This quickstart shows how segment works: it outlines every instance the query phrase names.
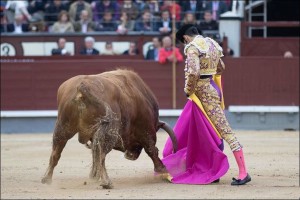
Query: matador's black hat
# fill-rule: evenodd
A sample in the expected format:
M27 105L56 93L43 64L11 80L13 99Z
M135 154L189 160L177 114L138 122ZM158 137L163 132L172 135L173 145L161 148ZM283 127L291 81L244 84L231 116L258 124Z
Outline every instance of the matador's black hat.
M184 39L183 36L188 34L186 33L189 32L189 34L188 35L192 33L196 35L201 34L202 34L202 31L199 29L200 28L192 24L185 24L187 25L183 25L177 32L176 35L176 39L181 42L184 43ZM196 30L198 31L195 31Z

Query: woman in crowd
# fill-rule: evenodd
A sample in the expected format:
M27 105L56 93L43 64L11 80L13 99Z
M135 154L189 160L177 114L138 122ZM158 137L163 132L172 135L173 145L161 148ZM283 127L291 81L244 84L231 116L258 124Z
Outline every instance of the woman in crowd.
M62 10L58 16L58 21L54 23L54 24L50 32L55 33L59 33L74 32L74 28L72 22L71 24L70 19L68 13L68 12L63 10L63 12Z

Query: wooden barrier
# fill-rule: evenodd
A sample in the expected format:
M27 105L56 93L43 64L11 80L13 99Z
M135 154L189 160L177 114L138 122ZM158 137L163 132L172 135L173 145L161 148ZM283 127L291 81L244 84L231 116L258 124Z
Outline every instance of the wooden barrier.
M248 38L247 33L248 27L262 27L264 26L272 28L276 27L285 28L292 28L299 32L299 21L271 21L267 22L242 22L241 27L241 56L279 56L283 57L283 56L286 51L290 51L294 56L299 57L299 37L270 37L264 38L260 37L256 37Z
M93 74L114 69L118 67L124 67L132 69L138 73L153 91L157 98L161 109L172 109L172 65L168 64L162 65L156 62L139 59L131 59L127 56L84 56L60 57L55 56L51 57L1 57L1 110L56 110L56 93L59 86L62 82L73 76L81 74ZM234 105L299 105L299 57L295 58L285 59L278 57L250 57L232 58L228 57L223 59L227 67L223 75L225 106ZM182 109L187 100L183 91L184 83L184 62L177 65L176 78L177 108Z

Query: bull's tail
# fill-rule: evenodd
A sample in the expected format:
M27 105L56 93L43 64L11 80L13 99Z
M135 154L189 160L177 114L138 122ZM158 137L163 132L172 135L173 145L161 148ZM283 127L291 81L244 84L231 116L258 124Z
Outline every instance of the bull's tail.
M177 139L173 130L167 123L163 121L159 121L158 126L158 127L163 129L167 132L171 139L173 146L173 151L174 153L177 152L178 146Z

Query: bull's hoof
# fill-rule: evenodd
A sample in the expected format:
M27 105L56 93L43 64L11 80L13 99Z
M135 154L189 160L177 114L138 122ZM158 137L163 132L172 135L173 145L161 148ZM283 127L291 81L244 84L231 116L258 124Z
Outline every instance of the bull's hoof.
M50 185L52 183L52 179L48 177L44 177L43 179L42 177L41 183Z
M112 183L101 183L100 186L102 186L103 189L113 189L113 187Z
M153 170L157 173L162 174L168 173L167 169L164 167L158 167Z
M89 178L96 181L100 179L100 175L96 175L92 173L89 175Z
M139 156L139 154L134 153L127 150L126 151L124 154L124 157L129 160L136 160Z
M172 179L173 177L168 173L162 173L161 175L160 173L160 178L165 181L167 181L171 183L172 183Z

